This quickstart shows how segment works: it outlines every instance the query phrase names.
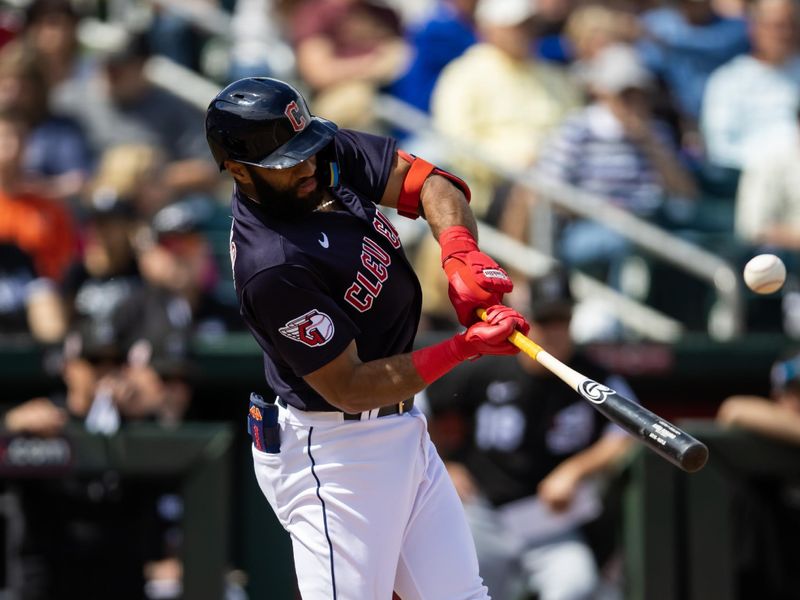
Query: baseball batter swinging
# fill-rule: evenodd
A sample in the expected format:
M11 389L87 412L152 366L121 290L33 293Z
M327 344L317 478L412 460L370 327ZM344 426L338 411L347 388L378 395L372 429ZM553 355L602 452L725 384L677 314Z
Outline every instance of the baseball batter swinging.
M514 328L527 332L527 325L519 313L499 303L513 286L507 274L477 246L467 187L460 179L396 148L395 140L344 129L309 113L305 100L292 86L271 78L248 78L230 84L211 101L206 118L206 134L214 158L235 180L232 202L231 258L241 314L263 351L266 380L277 396L274 404L252 397L248 419L256 476L264 495L291 537L299 587L304 600L390 600L393 589L405 600L468 600L489 598L479 575L474 546L458 498L427 433L425 417L413 405L414 394L464 360L486 354L513 354L519 351L505 339ZM411 351L420 316L421 289L392 224L376 208L376 203L410 217L424 216L439 242L453 305L466 331L433 346ZM488 322L476 322L475 307L487 307Z

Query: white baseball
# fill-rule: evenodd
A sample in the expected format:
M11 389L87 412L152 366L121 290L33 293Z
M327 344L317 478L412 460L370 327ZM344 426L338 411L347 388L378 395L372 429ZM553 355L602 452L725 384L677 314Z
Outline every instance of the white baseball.
M784 283L786 276L786 269L782 260L777 256L773 254L760 254L748 261L744 268L743 274L745 283L753 291L759 294L770 294L780 289Z

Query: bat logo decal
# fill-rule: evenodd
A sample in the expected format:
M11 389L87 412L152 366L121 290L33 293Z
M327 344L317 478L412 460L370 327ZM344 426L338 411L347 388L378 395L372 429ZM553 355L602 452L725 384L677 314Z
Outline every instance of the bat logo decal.
M584 398L595 404L602 404L611 396L616 394L616 392L608 387L589 379L586 379L579 384L578 391Z
M310 347L315 347L325 345L333 338L335 329L332 319L326 314L321 312L316 309L312 309L306 313L286 323L279 331L282 335L288 338L302 343Z

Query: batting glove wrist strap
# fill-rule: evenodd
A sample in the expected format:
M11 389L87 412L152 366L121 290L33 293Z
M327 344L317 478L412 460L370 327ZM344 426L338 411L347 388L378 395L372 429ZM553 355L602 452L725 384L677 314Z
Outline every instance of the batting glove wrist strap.
M463 345L456 340L465 334L458 335L437 344L414 351L411 355L413 364L422 380L429 384L441 377L467 358L464 354Z
M467 327L477 321L475 309L487 307L501 303L502 295L513 290L513 284L507 273L490 257L479 250L476 242L469 230L462 226L453 226L443 230L438 238L441 246L442 265L449 282L448 295L456 311L459 322Z
M472 325L464 332L433 346L414 351L412 355L412 361L421 378L429 384L445 374L464 360L474 360L484 354L501 355L517 354L520 350L507 339L515 329L527 334L529 326L523 317L515 310L502 305L494 305L486 310L486 321L480 321Z

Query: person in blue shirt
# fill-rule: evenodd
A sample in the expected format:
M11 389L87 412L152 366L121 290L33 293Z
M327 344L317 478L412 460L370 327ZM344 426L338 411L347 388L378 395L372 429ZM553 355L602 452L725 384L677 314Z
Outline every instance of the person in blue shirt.
M429 112L431 95L436 81L443 68L452 60L456 58L477 41L473 17L477 0L439 0L426 20L411 27L407 33L407 38L413 52L413 57L405 73L389 86L389 92L398 98L425 112Z
M705 85L712 71L736 56L748 51L749 46L746 21L741 18L724 17L717 14L709 0L679 0L673 5L668 5L646 12L641 18L644 35L639 44L639 49L648 68L663 79L671 93L679 113L693 130L699 118Z

